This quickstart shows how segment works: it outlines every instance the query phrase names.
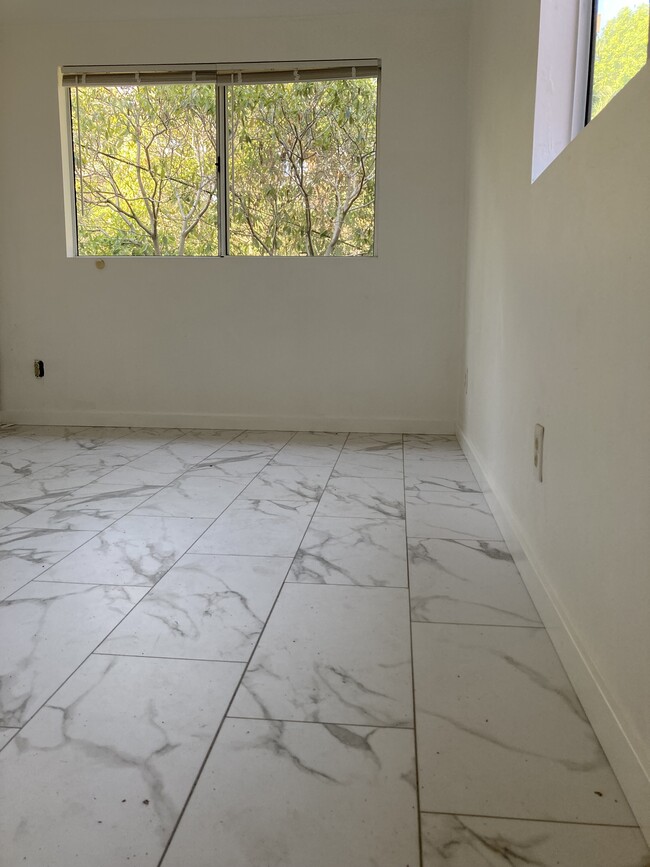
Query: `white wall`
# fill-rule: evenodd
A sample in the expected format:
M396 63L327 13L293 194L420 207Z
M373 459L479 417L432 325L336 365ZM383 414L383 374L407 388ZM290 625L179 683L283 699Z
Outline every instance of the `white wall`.
M1 307L0 354L2 421L157 424L432 431L452 431L456 420L464 246L466 3L437 0L425 14L325 16L321 18L9 25L2 46L3 81L14 80L2 93L0 252ZM66 259L56 76L57 65L317 59L378 56L383 62L378 174L377 259L108 260L103 273L90 261ZM40 381L33 378L32 361L43 358L47 375Z
M531 186L538 4L511 0L477 0L473 8L470 83L471 91L468 283L466 305L468 392L462 411L461 428L526 556L534 593L547 601L547 619L571 675L647 834L650 830L650 627L650 572L648 550L650 519L650 247L648 230L650 213L650 68L646 67ZM532 462L533 428L537 421L546 427L544 483L536 482Z

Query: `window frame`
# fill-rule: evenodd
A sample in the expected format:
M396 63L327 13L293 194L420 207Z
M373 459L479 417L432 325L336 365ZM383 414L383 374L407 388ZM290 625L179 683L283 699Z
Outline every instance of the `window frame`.
M218 199L217 208L218 230L218 253L214 255L170 256L128 256L124 255L106 256L107 259L208 259L321 259L372 259L378 257L378 235L377 226L378 200L380 107L382 63L379 59L315 61L307 62L285 61L274 64L247 63L223 65L227 68L235 67L256 70L267 67L299 71L350 68L354 71L372 64L377 69L372 75L362 74L359 78L375 77L377 82L375 114L375 194L373 206L373 245L371 254L346 256L309 256L294 254L272 256L245 254L231 254L230 249L230 194L227 89L236 81L202 80L198 83L214 86L216 113L215 117L217 146L216 165ZM67 258L86 260L99 259L104 257L79 253L78 242L77 194L75 178L75 141L73 131L72 85L63 83L63 77L78 69L118 74L125 70L125 75L138 69L145 70L149 68L185 71L189 69L213 70L219 76L220 64L167 64L161 67L143 64L138 67L106 66L61 66L58 70L59 112L60 118L64 189L64 209ZM356 75L326 77L313 80L355 80ZM164 82L134 80L133 84L141 83L164 86ZM108 86L117 86L128 82L121 81Z
M585 89L586 87L584 106L584 118L583 127L585 128L592 122L594 80L595 76L595 66L598 32L599 0L590 0L591 11L589 27L589 35L586 78ZM650 63L650 27L647 52L647 63ZM627 85L623 85L622 89Z

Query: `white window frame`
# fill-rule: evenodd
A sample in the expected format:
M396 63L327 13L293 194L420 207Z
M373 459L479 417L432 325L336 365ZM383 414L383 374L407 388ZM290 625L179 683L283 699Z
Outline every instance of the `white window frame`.
M94 259L98 257L79 254L78 245L72 105L71 95L73 87L94 84L152 84L196 82L214 85L216 105L218 207L218 236L219 252L217 256L191 257L160 256L136 258L159 259L191 258L224 259L272 258L229 254L229 168L227 138L227 86L239 83L272 83L276 81L329 80L377 77L375 176L375 200L373 214L373 255L356 257L326 257L371 259L377 257L377 207L381 60L369 59L307 62L295 61L273 63L140 65L136 66L63 66L58 69L59 108L64 186L64 205L66 252L67 258ZM281 259L305 258L303 255L277 256ZM126 256L110 256L111 259L134 258Z

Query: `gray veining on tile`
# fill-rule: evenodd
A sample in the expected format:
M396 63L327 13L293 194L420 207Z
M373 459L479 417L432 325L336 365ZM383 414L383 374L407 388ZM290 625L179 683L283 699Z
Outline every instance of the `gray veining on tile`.
M242 493L242 497L248 499L268 499L276 501L303 499L319 501L330 475L330 467L314 466L280 466L274 465L263 469Z
M347 435L339 433L300 432L274 457L273 465L286 466L327 466L331 468L337 460Z
M396 518L404 518L404 488L402 479L390 478L349 478L337 477L330 480L318 506L317 517L347 517L376 518L382 516Z
M409 550L411 601L411 616L414 621L528 626L542 625L511 556L504 543L455 539L418 539L410 541Z
M291 440L297 435L292 432L284 431L261 431L252 430L243 432L234 439L228 444L228 448L234 451L240 449L245 451L261 449L272 450L275 454Z
M456 491L468 493L481 493L481 488L475 478L468 462L464 459L450 459L446 460L431 460L405 461L406 490L425 494L429 492L434 494L443 491Z
M340 477L370 477L403 479L404 471L401 449L393 451L349 450L345 449L340 455L333 472L333 478Z
M290 558L201 555L186 555L167 573L147 596L122 622L99 648L99 652L108 653L247 662L291 563Z
M464 455L455 436L451 435L405 435L403 445L406 462L421 460L444 459L464 459Z
M317 504L310 500L300 500L276 502L268 500L255 500L237 499L213 524L192 549L193 553L294 557Z
M508 867L530 865L534 867L649 867L650 853L638 829L485 818L422 814L423 867Z
M199 461L203 460L213 453L216 449L213 443L207 442L190 442L178 443L174 441L166 445L161 446L150 451L133 461L130 465L136 469L167 473L183 473Z
M135 604L140 600L145 590L137 588L48 584L33 582L0 604L0 726L21 726L59 686Z
M0 832L3 842L3 863L66 867L75 864L103 867L132 864L156 866L224 713L243 666L235 664L179 660L159 660L92 655L0 755L0 772L3 782L0 815Z
M26 583L42 574L46 569L63 558L68 553L92 538L93 533L71 531L45 530L11 527L0 531L0 600L14 592Z
M344 445L344 452L353 451L382 454L392 454L397 453L401 454L402 450L402 434L395 434L350 433Z
M214 867L216 852L220 863L232 867L417 867L419 860L414 775L413 735L410 731L356 727L227 719L211 754L163 863L164 867L187 867L190 851L192 867Z
M566 821L635 824L624 796L545 631L534 628L487 627L413 623L416 713L418 733L421 807L425 811Z
M412 703L409 629L404 619L404 607L409 605L406 590L285 584L233 703L231 715L247 717L400 727L412 726Z
M62 496L55 502L21 520L17 526L99 532L127 513L150 498L159 488L147 485L127 485L105 484L98 482Z
M477 493L465 493L406 491L406 502L407 534L409 538L429 538L487 540L501 540L501 534L484 497Z
M188 429L183 431L181 436L175 441L179 444L184 443L199 443L212 444L215 450L219 449L243 433L241 430L220 430L198 429Z
M216 518L234 501L247 484L247 479L221 479L182 475L134 510L135 514L141 515L179 517Z
M407 587L407 575L406 544L404 521L386 518L323 518L315 517L311 523L295 559L287 581L303 583Z
M650 867L650 857L631 813L530 600L455 436L310 432L116 428L0 425L0 590L8 596L0 605L0 863L43 867L157 865L251 654L252 661L165 858L167 867L382 867L419 867L409 608L410 594L414 635L420 788L425 866Z
M47 581L150 586L156 583L200 536L210 524L210 519L170 518L129 515L119 520L44 573L42 579Z
M14 728L0 727L0 751L7 745L17 732L21 730L18 728Z
M67 484L59 480L46 480L38 481L31 478L27 480L16 481L0 487L0 513L12 513L16 515L15 520L28 516L54 503L67 493L73 492L75 488L74 484Z
M274 452L264 452L244 450L231 450L226 447L194 465L186 474L187 477L202 476L218 479L244 479L248 482L266 467Z

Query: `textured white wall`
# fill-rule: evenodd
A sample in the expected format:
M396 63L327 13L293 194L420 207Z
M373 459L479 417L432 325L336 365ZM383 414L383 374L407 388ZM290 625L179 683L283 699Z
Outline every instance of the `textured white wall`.
M539 4L510 0L479 0L474 4L471 40L468 274L466 336L469 389L462 410L462 429L506 510L515 517L521 539L634 752L646 779L650 770L650 572L648 550L650 519L650 252L649 236L650 200L650 68L645 68L530 186ZM536 483L532 460L534 423L546 425L544 484ZM650 820L650 790L637 773L636 810Z
M319 18L22 25L7 26L1 47L4 80L16 82L2 91L0 251L0 373L3 419L39 422L228 425L451 431L456 421L464 247L464 216L467 16L465 3L441 0L427 14L326 16ZM97 271L92 261L66 259L56 74L60 64L91 64L316 59L365 56L383 59L377 218L378 259L107 260L105 271ZM34 358L45 359L46 378L35 381L30 367Z

